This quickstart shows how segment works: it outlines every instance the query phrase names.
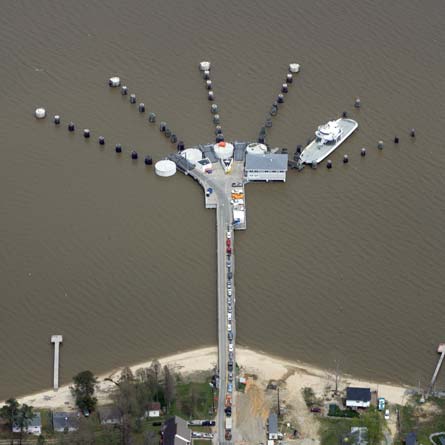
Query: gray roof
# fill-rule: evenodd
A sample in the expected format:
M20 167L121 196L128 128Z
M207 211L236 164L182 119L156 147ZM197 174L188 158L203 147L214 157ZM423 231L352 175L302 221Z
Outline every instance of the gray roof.
M34 412L34 416L30 421L28 425L28 428L35 427L41 427L41 416L40 412ZM18 428L18 426L19 425L15 424L12 426Z
M77 430L79 426L79 413L73 412L53 412L53 427L55 431L64 431L65 429L70 430Z
M120 410L115 406L111 405L112 406L102 406L97 408L97 409L99 416L101 422L111 422L115 421L120 422L121 416Z
M417 441L416 434L415 432L409 432L405 437L405 444L408 445L416 445ZM441 437L438 438L441 439ZM441 443L443 443L442 440Z
M371 393L370 388L348 387L346 391L347 392L346 399L348 400L352 400L366 402L370 402L371 398Z
M248 153L246 157L245 169L250 170L282 170L287 171L288 165L288 154L278 154L268 153L260 155L255 155Z
M165 421L162 428L163 438L163 445L183 445L187 442L191 443L191 431L188 427L187 421L177 416L169 418Z
M276 413L272 413L269 415L268 422L268 428L269 434L274 434L278 433L278 422L277 415Z

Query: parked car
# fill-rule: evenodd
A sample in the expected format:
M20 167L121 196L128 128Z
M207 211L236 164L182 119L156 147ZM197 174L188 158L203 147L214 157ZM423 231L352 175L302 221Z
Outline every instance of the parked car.
M390 414L389 409L386 409L385 411L384 418L385 420L389 420L390 416Z
M233 273L229 271L227 276L230 281L233 277Z
M233 372L229 372L228 374L228 378L229 382L232 382L233 380Z
M232 284L230 280L227 282L227 287L230 291L232 287Z
M229 256L226 263L227 267L230 267L231 265L231 261Z
M233 333L232 332L228 332L228 337L229 341L232 341L233 339Z
M228 383L227 390L229 393L232 393L233 389L233 385L232 383Z
M227 417L230 417L232 413L232 408L229 406L224 409L226 410L224 410Z
M232 372L233 370L233 361L229 361L228 364L228 371Z
M227 233L227 238L230 239L231 239L231 233L229 230Z
M227 307L228 313L230 313L231 314L233 310L231 305L228 305L228 309Z
M232 314L229 312L227 315L228 321L232 321Z
M229 352L233 352L234 348L233 345L233 343L229 343Z
M228 296L232 296L232 290L230 289L229 288L227 292Z
M321 408L319 407L311 407L310 412L315 413L319 413L321 412Z
M229 359L232 360L233 360L233 352L229 352Z
M227 247L231 247L231 240L232 239L228 238L226 240L226 245Z
M227 328L230 333L232 331L232 327L231 323L228 323Z
M232 251L231 247L227 247L227 250L226 251L229 256L232 252Z
M385 399L381 397L382 398L378 398L378 410L380 411L384 411L385 409Z

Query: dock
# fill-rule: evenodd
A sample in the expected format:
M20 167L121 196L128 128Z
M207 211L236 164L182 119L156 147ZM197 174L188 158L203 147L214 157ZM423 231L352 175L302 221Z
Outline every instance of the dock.
M54 390L58 390L59 386L59 346L61 342L62 344L63 339L62 335L53 335L51 338L51 343L54 343L54 361L53 382L53 388Z
M427 399L429 396L433 391L436 380L440 370L445 357L445 343L441 343L443 344L439 344L437 351L440 355L439 359L434 372L429 386L425 397Z

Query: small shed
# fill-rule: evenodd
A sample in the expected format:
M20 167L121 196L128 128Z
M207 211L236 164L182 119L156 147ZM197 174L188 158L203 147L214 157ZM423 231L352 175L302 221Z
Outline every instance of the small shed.
M348 387L346 390L346 406L352 408L369 408L371 400L371 393L370 388Z
M40 412L35 412L33 418L28 425L23 431L29 434L38 435L40 435L42 430L41 417ZM20 433L20 428L17 424L13 424L12 431L15 433Z
M161 413L161 406L159 402L153 402L148 405L148 407L147 414L149 418L160 417Z
M115 406L111 405L109 406L102 406L97 409L99 417L101 424L105 424L103 425L109 424L111 425L120 424L122 416L120 410Z
M288 154L281 154L265 153L267 154L257 155L247 154L246 158L244 171L245 177L248 181L286 181L286 174L288 167Z
M268 420L268 439L271 440L277 440L278 438L278 421L277 414L275 413L270 413Z
M76 412L53 412L52 418L53 422L53 428L55 432L72 432L78 430L79 426L80 418L80 413Z

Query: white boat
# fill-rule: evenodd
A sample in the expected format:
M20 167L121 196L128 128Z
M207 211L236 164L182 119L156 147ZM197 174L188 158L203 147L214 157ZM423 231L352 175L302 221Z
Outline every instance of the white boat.
M230 173L233 165L233 158L230 158L226 159L221 159L221 163L225 173L227 174Z
M319 126L315 133L316 138L305 147L300 156L300 163L305 164L318 164L335 150L348 137L357 129L358 123L352 119L340 118L340 119L327 122L326 124Z

